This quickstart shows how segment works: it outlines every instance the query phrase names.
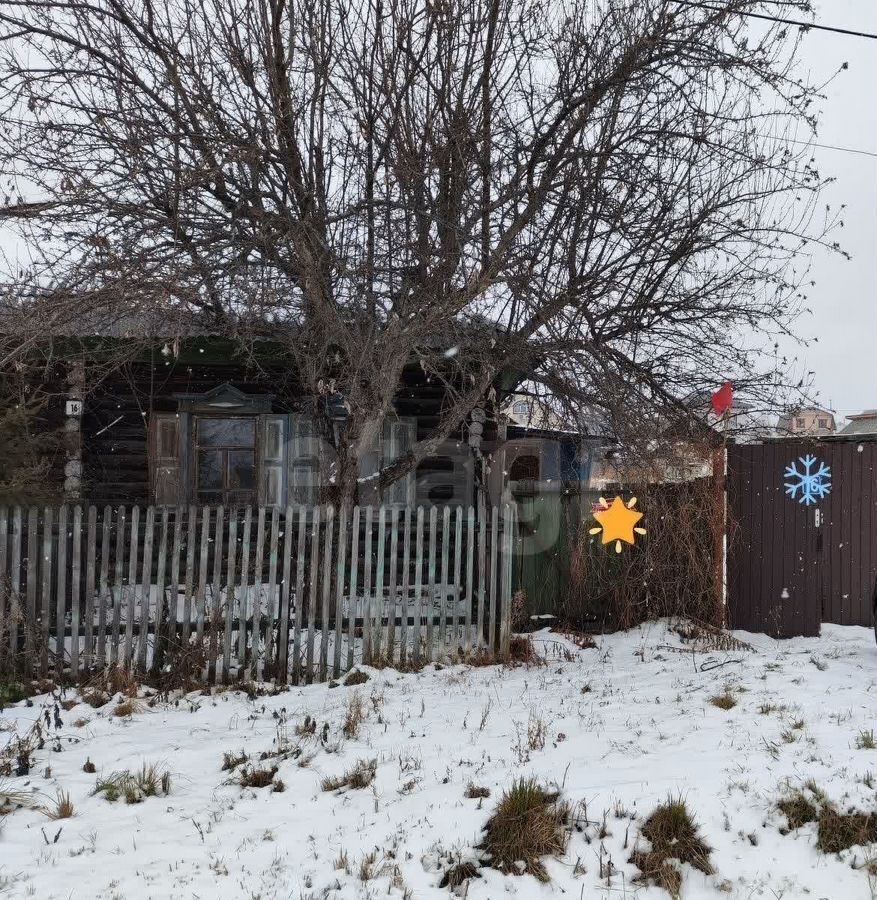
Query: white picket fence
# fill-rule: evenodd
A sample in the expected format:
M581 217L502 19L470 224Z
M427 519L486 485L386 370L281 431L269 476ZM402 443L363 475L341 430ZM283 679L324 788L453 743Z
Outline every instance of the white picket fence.
M111 665L158 673L172 664L176 654L198 648L203 652L202 677L209 683L245 679L300 683L336 677L361 661L403 666L441 659L464 659L484 652L502 659L509 649L515 524L514 507L358 507L336 510L331 506L274 508L61 506L56 508L0 508L0 671L77 678Z

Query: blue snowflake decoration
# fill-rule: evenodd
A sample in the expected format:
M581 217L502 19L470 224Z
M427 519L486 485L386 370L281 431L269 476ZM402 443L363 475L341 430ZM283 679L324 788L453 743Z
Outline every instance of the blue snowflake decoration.
M823 499L831 492L831 470L825 463L808 454L791 463L785 470L785 493L800 503L807 505L815 504L819 500ZM798 461L803 468L798 468Z

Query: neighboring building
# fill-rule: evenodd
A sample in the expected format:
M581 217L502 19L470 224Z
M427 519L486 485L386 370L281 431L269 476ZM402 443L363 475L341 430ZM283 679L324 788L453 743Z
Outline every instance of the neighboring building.
M794 409L779 417L777 424L777 432L779 436L823 436L832 434L836 432L836 425L834 416L832 412L818 407L805 407Z
M840 435L872 435L877 434L877 409L871 409L855 415L848 416L849 422L837 433Z

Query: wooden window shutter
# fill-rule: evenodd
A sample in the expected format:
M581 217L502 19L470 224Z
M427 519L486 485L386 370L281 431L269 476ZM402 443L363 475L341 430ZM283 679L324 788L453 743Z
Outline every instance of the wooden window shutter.
M181 451L185 431L182 417L175 413L152 413L149 420L150 433L149 438L151 470L152 500L157 505L177 505L186 501L183 481L183 455Z
M407 453L416 441L416 418L398 418L385 421L382 436L382 467L387 466ZM415 495L415 471L412 470L401 478L390 484L385 493L384 500L386 504L397 506L413 506Z
M324 455L322 442L318 436L312 417L301 414L291 414L288 418L288 486L287 503L294 505L316 505L319 501L321 481L321 473Z
M287 428L288 416L267 415L260 417L260 473L259 504L265 506L282 506L284 502L286 474Z

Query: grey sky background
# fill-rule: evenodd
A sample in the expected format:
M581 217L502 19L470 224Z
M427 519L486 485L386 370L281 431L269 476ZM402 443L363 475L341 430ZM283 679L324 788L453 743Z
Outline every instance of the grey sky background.
M818 148L814 151L821 172L837 179L823 198L834 207L845 203L844 226L835 236L853 260L824 251L814 253L811 275L816 284L809 293L813 314L800 317L796 330L801 337L818 336L818 342L798 351L805 369L813 371L814 388L819 391L819 400L837 411L840 425L846 414L877 406L877 157ZM827 88L817 142L877 153L877 40L812 31L804 37L801 59L815 80L826 78L846 60L850 66ZM818 21L825 25L877 33L877 0L824 0L819 4Z
M818 341L802 348L791 341L781 349L798 358L793 372L810 371L818 402L837 411L839 426L846 415L867 408L877 408L877 155L816 148L814 153L821 172L836 179L823 198L835 208L847 204L843 216L845 226L833 236L852 257L850 261L827 250L814 250L810 275L816 283L809 291L811 312L796 320L795 331L803 339L818 337ZM814 82L823 82L846 61L850 65L827 87L817 142L877 154L877 40L810 30L803 39L800 61ZM817 11L819 23L877 34L877 0L822 0ZM6 258L1 268L28 260L28 250L5 229L0 228L0 254ZM777 2L777 14L781 16L784 6Z

